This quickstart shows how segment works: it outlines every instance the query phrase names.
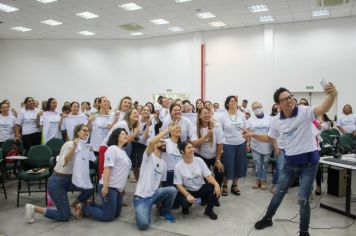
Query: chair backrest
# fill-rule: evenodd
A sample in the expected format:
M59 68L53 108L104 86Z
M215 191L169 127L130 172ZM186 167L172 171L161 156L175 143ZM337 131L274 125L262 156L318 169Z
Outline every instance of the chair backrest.
M49 147L52 151L53 156L55 156L59 155L60 151L62 147L65 142L61 139L56 138L52 138L52 139L48 141L45 145Z
M335 135L340 136L340 131L339 130L335 128L333 128L323 131L324 132L330 135Z
M23 150L24 150L22 141L20 139L18 142L14 142L16 141L12 139L8 139L6 140L5 140L1 146L2 152L3 157L6 157L8 153L12 150L13 145L16 144L17 147L19 152L20 152L20 156L22 154Z
M31 147L27 154L28 158L27 163L28 163L30 167L34 168L45 167L49 167L50 158L53 156L52 153L51 149L47 146L43 145L37 145Z
M344 147L345 152L351 152L353 149L353 145L354 147L353 141L351 137L347 135L342 135L340 138L340 145L343 149Z

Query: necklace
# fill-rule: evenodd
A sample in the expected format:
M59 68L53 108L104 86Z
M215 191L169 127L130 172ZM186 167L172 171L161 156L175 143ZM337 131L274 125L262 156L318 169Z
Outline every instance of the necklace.
M229 119L233 122L235 123L237 119L237 113L236 111L235 115L230 115L232 114L228 113L229 115ZM234 117L234 118L233 119L233 117Z

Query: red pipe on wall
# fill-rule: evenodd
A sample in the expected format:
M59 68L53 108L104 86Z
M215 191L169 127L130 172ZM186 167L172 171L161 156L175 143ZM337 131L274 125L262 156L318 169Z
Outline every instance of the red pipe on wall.
M201 47L201 99L205 100L205 44L202 44Z

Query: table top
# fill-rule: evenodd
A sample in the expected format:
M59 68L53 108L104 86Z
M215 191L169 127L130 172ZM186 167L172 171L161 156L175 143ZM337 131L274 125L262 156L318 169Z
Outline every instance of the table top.
M25 160L29 158L25 156L24 156L10 156L5 158L8 160Z
M333 166L335 166L348 169L355 170L356 170L356 166L353 166L341 163L327 161L323 159L328 158L333 158L333 156L325 156L320 158L320 162L321 164L325 164ZM345 159L347 158L342 158L341 156L341 159Z

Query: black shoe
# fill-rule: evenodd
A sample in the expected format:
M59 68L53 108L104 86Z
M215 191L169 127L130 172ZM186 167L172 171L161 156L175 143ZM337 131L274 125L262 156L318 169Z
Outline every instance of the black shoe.
M181 211L183 215L188 215L189 213L189 208L182 208L182 210Z
M218 217L211 208L210 210L206 209L205 209L204 215L207 215L210 219L215 220L217 220Z
M309 232L307 231L300 231L299 234L299 236L310 236Z
M263 228L269 227L273 225L273 223L272 219L266 218L268 217L263 217L260 221L256 222L255 227L255 229L260 230L265 229Z
M216 208L217 207L220 207L221 205L218 199L215 203Z

